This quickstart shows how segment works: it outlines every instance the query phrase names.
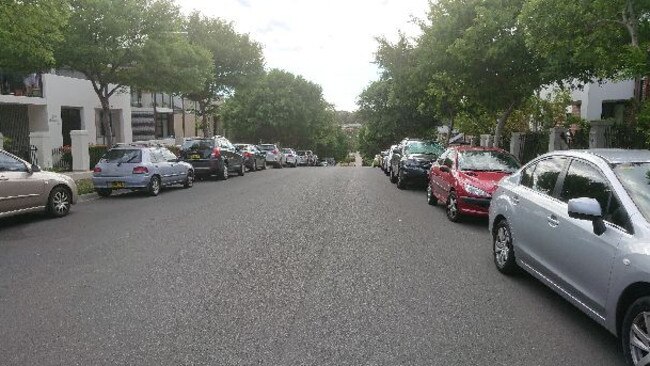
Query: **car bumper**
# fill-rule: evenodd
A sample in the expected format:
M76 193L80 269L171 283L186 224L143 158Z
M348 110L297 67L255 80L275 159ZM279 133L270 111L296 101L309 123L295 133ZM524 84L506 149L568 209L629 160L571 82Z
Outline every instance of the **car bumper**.
M491 198L481 198L475 197L461 196L458 200L458 208L461 213L465 215L487 217L489 214L489 209L491 201Z
M426 183L428 176L428 170L418 167L404 167L400 170L404 178L408 179L410 181L416 181Z
M142 189L148 187L151 178L150 174L143 175L121 176L110 176L104 177L100 176L98 177L96 176L92 178L94 189Z
M191 164L194 170L195 175L211 175L216 173L222 171L222 160L212 160L198 161L188 160L187 162Z

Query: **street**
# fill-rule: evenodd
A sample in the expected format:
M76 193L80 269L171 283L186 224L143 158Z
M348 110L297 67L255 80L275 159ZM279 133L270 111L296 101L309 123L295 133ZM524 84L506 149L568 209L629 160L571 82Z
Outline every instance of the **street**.
M0 365L94 365L107 364L160 365L576 365L624 365L617 339L544 285L526 274L505 278L494 267L487 220L472 220L459 224L449 223L442 208L428 206L424 190L397 190L378 168L326 168L270 169L223 181L200 181L191 189L167 189L157 197L131 193L80 203L64 219L48 219L39 214L0 220Z

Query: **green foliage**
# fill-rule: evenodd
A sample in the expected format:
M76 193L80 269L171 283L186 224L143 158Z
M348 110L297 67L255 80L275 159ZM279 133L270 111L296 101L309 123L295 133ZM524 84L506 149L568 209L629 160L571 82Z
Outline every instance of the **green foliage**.
M108 146L104 145L90 145L89 148L90 164L89 169L92 170L102 157L108 150Z
M2 0L0 4L0 69L8 69L16 71L27 72L39 71L51 67L55 64L54 51L57 46L64 39L62 30L67 21L68 13L65 0Z
M80 195L89 194L94 192L94 186L92 180L93 179L81 179L74 182L77 184L78 194Z
M233 97L227 99L221 110L221 114L227 129L235 140L255 143L264 142L277 142L284 146L288 146L300 149L311 149L321 157L333 157L338 160L348 151L348 138L335 121L334 112L329 104L323 99L321 87L300 77L281 70L272 70L247 87L238 90Z

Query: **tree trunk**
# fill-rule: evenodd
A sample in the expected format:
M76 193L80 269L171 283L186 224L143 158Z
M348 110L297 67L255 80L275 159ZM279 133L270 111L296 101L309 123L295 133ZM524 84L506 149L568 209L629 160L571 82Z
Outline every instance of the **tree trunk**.
M201 113L202 120L201 125L204 137L209 137L208 123L208 119L206 111L206 103L203 101L199 101L199 106Z
M502 133L505 123L514 109L515 105L514 101L513 103L511 103L498 120L497 122L493 144L494 147L499 147L499 145L501 138Z
M153 109L154 129L154 139L157 138L155 131L158 124L157 102L157 94L155 91L153 94L152 92L153 98Z
M186 119L185 102L185 98L183 97L181 98L182 118L182 136L183 138L187 137L186 134Z
M450 114L449 119L448 129L449 128L446 144L446 146L448 146L451 139L452 132L454 127L454 115L452 114Z
M112 126L110 122L110 108L109 97L103 95L99 95L100 102L102 107L102 112L101 121L104 131L106 140L106 144L110 149L113 145L113 133Z

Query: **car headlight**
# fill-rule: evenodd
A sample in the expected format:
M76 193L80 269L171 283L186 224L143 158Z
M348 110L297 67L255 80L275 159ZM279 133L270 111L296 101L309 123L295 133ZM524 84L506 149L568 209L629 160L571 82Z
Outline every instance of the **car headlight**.
M467 183L464 187L465 191L470 194L475 196L486 197L490 197L490 194L481 189Z

